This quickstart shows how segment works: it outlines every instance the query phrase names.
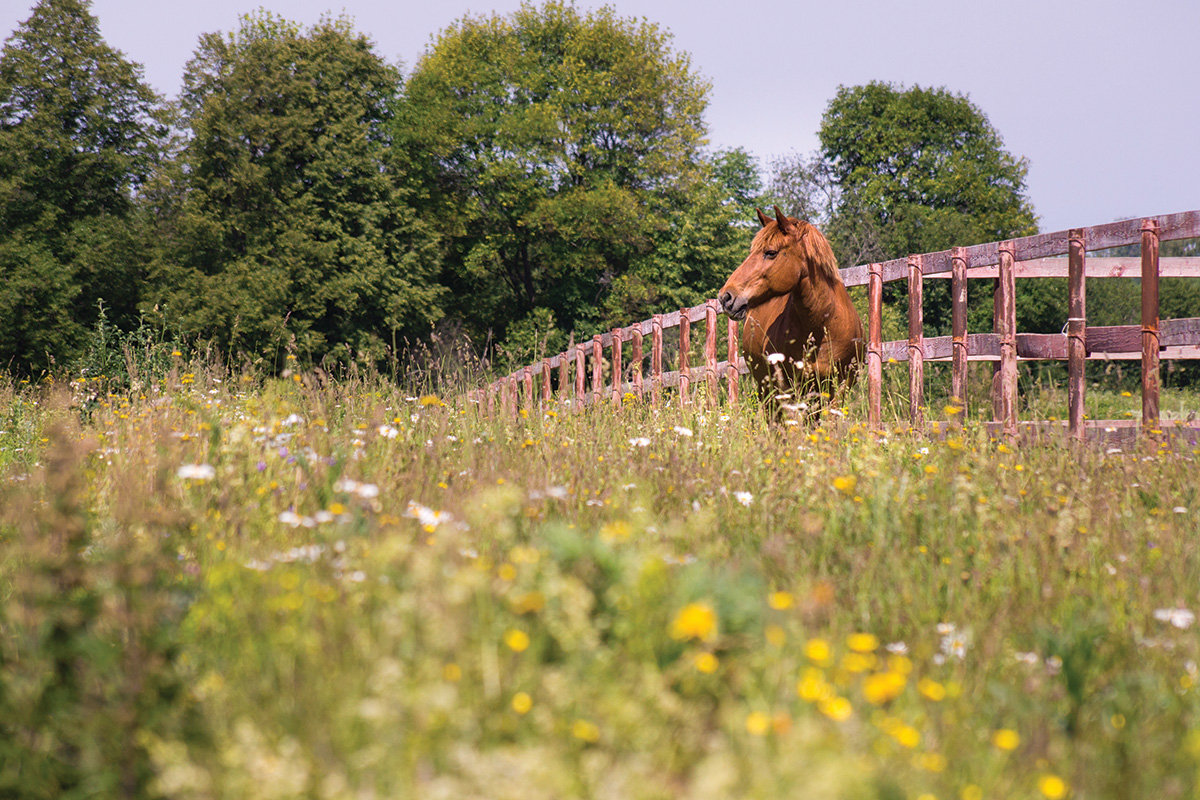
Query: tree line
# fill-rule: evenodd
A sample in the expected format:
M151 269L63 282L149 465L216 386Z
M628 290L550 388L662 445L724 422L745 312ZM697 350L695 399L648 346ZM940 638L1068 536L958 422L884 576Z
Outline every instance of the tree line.
M1027 162L1008 153L985 115L967 97L944 90L879 83L839 88L821 121L817 154L779 156L764 169L745 151L708 149L704 117L710 86L661 26L604 8L587 12L554 0L499 16L467 16L443 30L407 74L383 58L347 18L326 17L309 29L265 11L245 16L236 31L204 34L186 65L179 97L162 99L144 82L141 68L104 42L87 0L41 0L0 51L0 362L19 374L71 366L85 353L100 324L126 332L149 326L275 369L289 353L307 362L380 362L438 330L516 361L563 348L569 338L704 300L740 261L755 229L753 207L778 204L825 227L843 265L1029 234L1038 228L1025 185ZM949 310L935 295L928 313L935 327Z

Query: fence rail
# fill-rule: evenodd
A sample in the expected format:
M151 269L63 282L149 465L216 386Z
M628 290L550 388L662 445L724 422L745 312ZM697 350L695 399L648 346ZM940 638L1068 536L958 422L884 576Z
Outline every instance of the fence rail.
M1158 284L1160 277L1200 277L1200 258L1159 258L1159 242L1200 237L1200 211L1189 211L1152 218L1130 220L924 254L840 270L846 286L868 286L867 343L868 423L880 428L882 366L907 362L910 374L910 420L916 427L924 424L924 362L951 361L953 400L965 407L967 364L979 360L997 364L992 399L994 424L1010 436L1017 432L1016 363L1023 360L1064 360L1068 362L1068 433L1081 439L1091 431L1127 429L1129 421L1084 421L1083 363L1087 360L1140 360L1142 364L1142 428L1149 431L1159 426L1159 364L1161 359L1200 359L1200 317L1159 321ZM701 386L707 402L718 403L722 380L728 402L737 403L739 377L749 371L738 353L738 322L725 318L726 359L717 361L717 342L721 334L717 301L711 300L608 331L512 373L471 394L471 400L485 406L488 413L511 414L554 399L578 405L606 401L619 404L627 394L661 403L663 389L676 388L680 403L690 403ZM1061 334L1017 333L1015 318L1015 278L1068 278L1068 322ZM1087 326L1085 281L1090 278L1136 278L1141 280L1141 325ZM925 338L923 331L923 282L926 278L951 280L952 336ZM882 284L906 280L909 300L909 339L882 342ZM992 332L967 333L967 281L991 279L995 319ZM665 331L678 328L678 363L673 370L663 370ZM703 365L689 364L691 325L704 323ZM1086 253L1139 244L1140 256L1087 258ZM612 379L603 378L606 350ZM628 344L632 358L623 359Z

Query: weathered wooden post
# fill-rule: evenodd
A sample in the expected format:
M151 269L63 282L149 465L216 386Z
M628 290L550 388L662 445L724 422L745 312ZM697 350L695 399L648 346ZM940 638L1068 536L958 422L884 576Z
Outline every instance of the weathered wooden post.
M623 340L621 328L613 328L612 333L612 383L613 387L612 398L614 406L620 407L622 399L623 376L622 371L622 360Z
M570 360L569 353L569 349L561 353L559 357L558 396L560 404L569 398L570 391L569 388L569 364Z
M524 400L524 406L527 411L533 408L533 396L534 398L532 369L529 365L523 368Z
M1007 241L999 244L999 273L994 300L994 326L1000 338L1000 358L998 371L994 374L993 395L993 416L995 421L1002 422L1005 436L1009 438L1015 437L1017 428L1017 377L1015 286L1015 248L1013 242Z
M705 303L705 341L704 350L707 391L707 405L714 408L718 402L718 383L716 351L717 305L716 299L708 299Z
M921 428L924 422L923 349L923 290L922 255L910 255L907 262L908 270L908 297L909 325L908 354L910 377L910 420L914 428Z
M657 406L661 399L663 375L662 363L663 347L663 317L660 313L652 316L651 382L652 404Z
M643 359L643 335L641 327L641 322L633 329L632 342L632 382L635 395L640 401L643 397L642 363Z
M584 345L581 343L575 347L575 402L577 407L585 404L585 366L584 362L585 356Z
M690 339L690 326L689 309L681 307L679 319L679 377L679 389L680 405L684 406L690 403L690 376L689 361Z
M549 405L552 398L551 375L550 359L543 358L541 364L541 403L543 408Z
M1084 422L1085 411L1086 315L1086 297L1085 266L1086 238L1084 229L1070 229L1069 236L1068 269L1069 291L1069 312L1067 327L1069 435L1078 440L1083 440L1086 434Z
M882 429L882 301L882 264L873 262L869 267L868 301L868 425L873 430L878 431Z
M1142 430L1148 432L1159 427L1160 375L1159 344L1160 340L1159 319L1159 225L1157 220L1145 219L1141 229L1141 327L1142 349L1141 375L1142 411Z
M951 423L960 427L967 414L968 349L967 344L967 262L966 247L955 247L952 251L952 280L951 284L952 306L952 404L959 409L952 417Z
M738 392L740 377L740 371L738 361L738 321L729 317L727 325L727 368L726 372L728 401L730 405L736 405L738 401Z
M599 335L594 335L592 342L592 396L591 401L595 402L600 400L603 391L602 372L603 351L602 342L602 337Z

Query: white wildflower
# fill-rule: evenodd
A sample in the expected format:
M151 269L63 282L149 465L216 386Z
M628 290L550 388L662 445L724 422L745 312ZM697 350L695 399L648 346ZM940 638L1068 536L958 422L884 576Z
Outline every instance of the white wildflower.
M693 436L693 431L687 427L679 426L674 426L673 431L680 436L689 437Z
M294 528L300 526L302 522L302 517L293 511L288 510L288 511L281 512L278 518L279 522Z
M399 435L399 431L394 427L385 424L378 427L377 432L382 438L393 439Z
M1030 665L1035 665L1040 661L1038 654L1035 652L1023 652L1019 651L1014 654L1015 659L1019 662Z
M206 481L215 478L216 471L212 465L206 464L188 464L180 466L177 470L176 474L178 478L183 479L201 481Z
M302 424L305 422L304 418L297 414L293 413L279 423L283 426L288 426Z
M743 505L748 507L751 503L753 499L753 494L746 491L735 491L733 494L736 500Z
M768 363L772 364L776 364L780 363L784 361L786 357L783 353L778 352L774 352L767 355L767 359Z
M899 655L903 655L907 654L909 649L904 641L890 643L885 645L885 649L890 653Z
M637 437L629 439L629 445L637 447L645 447L649 446L651 442L649 438L645 437Z
M1187 609L1179 608L1173 608L1169 609L1158 609L1154 611L1153 615L1156 620L1168 623L1180 629L1188 629L1195 621L1195 614Z

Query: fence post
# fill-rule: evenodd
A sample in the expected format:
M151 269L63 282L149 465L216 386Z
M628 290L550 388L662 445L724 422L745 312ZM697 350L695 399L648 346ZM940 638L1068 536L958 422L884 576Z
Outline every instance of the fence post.
M577 407L585 404L584 391L585 393L585 369L584 360L585 356L584 345L581 343L575 347L575 399Z
M684 406L690 403L690 374L689 361L690 339L690 324L689 309L681 307L679 322L680 349L679 354L679 366L680 380L679 385L680 405Z
M593 336L592 343L592 401L598 401L601 397L603 388L602 379L602 370L603 350L601 336L597 334Z
M492 418L495 412L496 398L496 383L491 383L486 388L486 413L488 418Z
M956 426L961 426L966 417L967 411L968 350L967 343L967 280L966 276L967 264L966 247L955 247L952 251L952 280L951 284L952 306L952 403L960 410L953 415L951 422Z
M570 391L569 388L569 350L564 350L560 355L558 382L558 400L560 404L569 398Z
M533 378L531 366L526 366L523 371L523 377L525 401L525 407L527 411L533 408Z
M543 357L541 367L541 402L543 407L548 406L552 397L550 360Z
M738 350L737 346L738 334L738 322L730 316L727 323L727 389L728 401L730 405L736 405L738 401L738 392L740 377L740 371L738 363Z
M663 370L662 366L663 344L663 318L661 314L655 314L652 318L652 342L651 365L651 378L652 404L657 405L661 398Z
M707 390L707 406L716 407L718 400L718 377L716 367L717 362L716 355L717 300L708 298L705 303L705 344L704 349Z
M1012 439L1016 434L1017 368L1015 290L1015 246L1010 240L999 244L999 273L994 300L994 312L995 328L1000 340L1000 359L997 371L994 375L993 392L993 416L995 421L1002 422L1005 436Z
M632 356L632 379L634 391L637 398L641 400L643 396L642 369L643 353L643 335L640 322L634 329L633 333Z
M1071 229L1069 235L1068 274L1069 284L1069 314L1067 324L1069 432L1071 437L1080 440L1085 438L1084 416L1086 383L1084 370L1086 358L1086 302L1085 259L1086 245L1084 229Z
M908 354L910 377L910 419L914 428L923 427L924 417L923 411L924 401L923 368L923 290L922 255L909 255L907 264L908 270L909 329Z
M882 397L882 264L872 262L869 267L868 305L868 425L873 430L878 431L882 429L881 413Z
M1159 427L1160 378L1159 351L1160 334L1159 327L1159 227L1157 220L1147 219L1142 223L1141 260L1141 304L1142 360L1141 368L1142 422L1143 432L1148 432Z
M622 371L622 358L623 340L621 328L613 328L612 333L612 361L613 405L620 407L622 399L623 378Z

